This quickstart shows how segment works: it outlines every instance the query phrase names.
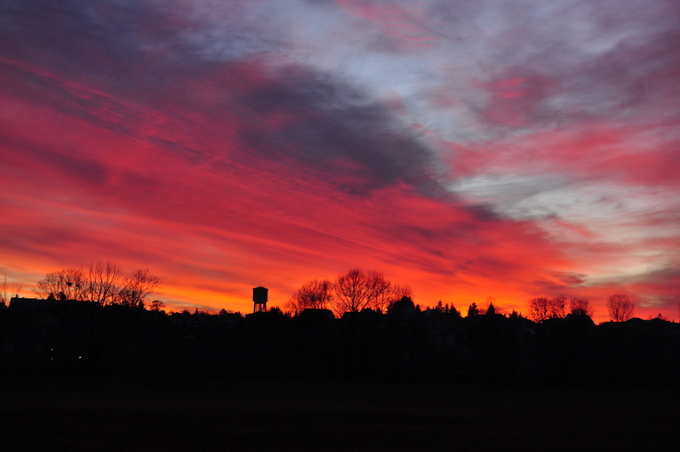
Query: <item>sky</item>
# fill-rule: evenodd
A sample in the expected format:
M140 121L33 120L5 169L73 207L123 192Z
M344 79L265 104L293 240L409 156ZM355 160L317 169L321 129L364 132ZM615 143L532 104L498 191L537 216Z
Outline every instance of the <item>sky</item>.
M595 305L595 320L607 321L606 296L625 292L636 302L636 316L678 319L680 300L680 5L676 0L515 0L408 0L100 0L2 0L0 8L0 269L25 295L47 272L112 260L129 271L144 267L163 279L161 299L172 309L252 310L252 287L269 287L270 305L283 305L294 290L311 279L333 279L353 268L382 271L391 282L411 285L416 302L426 307L441 300L463 311L494 296L501 312L526 311L528 299L540 296L586 297Z

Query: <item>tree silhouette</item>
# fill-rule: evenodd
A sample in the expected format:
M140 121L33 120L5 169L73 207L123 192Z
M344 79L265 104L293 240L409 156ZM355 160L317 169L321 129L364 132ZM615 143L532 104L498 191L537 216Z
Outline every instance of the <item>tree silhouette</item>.
M586 315L592 317L593 313L593 309L592 305L589 300L580 298L572 298L569 303L570 311L571 315Z
M386 312L393 303L406 297L410 299L413 295L411 287L407 285L401 285L392 283L388 281L389 287L384 291L378 294L378 295L371 303L369 307L380 312Z
M159 311L163 310L166 306L164 302L156 299L156 300L151 301L149 308L150 310L155 311ZM224 310L223 308L220 312L220 315Z
M115 263L109 261L105 262L99 261L90 265L86 273L87 283L87 287L85 293L85 299L89 301L95 302L103 306L115 304L124 278L122 269Z
M117 300L113 302L129 307L140 308L145 308L144 303L147 297L155 292L161 282L160 278L150 273L149 269L138 269L132 273L129 277L124 278L124 284L118 293Z
M674 358L680 349L680 326L662 319L640 320L624 325L611 324L595 325L587 315L573 315L564 320L537 325L514 311L506 316L497 313L496 302L484 306L487 315L483 317L476 303L469 304L468 319L461 319L453 305L442 302L423 312L408 296L390 304L385 314L369 309L336 318L327 311L310 311L293 319L273 307L267 314L243 316L222 310L219 314L199 311L167 314L153 300L147 306L126 302L120 292L109 305L67 299L50 291L50 301L35 303L33 299L0 308L0 367L3 373L55 375L223 376L233 378L320 380L467 382L584 385L617 383L675 385L680 377L680 364ZM563 314L564 298L535 299L543 320ZM572 313L588 313L591 308L588 301L574 298L568 302ZM327 280L306 283L300 291L322 287L327 295L333 285ZM144 281L148 271L137 271L122 279L122 288L132 286L124 282L135 276ZM633 306L626 295L609 297L618 306Z
M616 322L621 322L631 319L634 309L634 304L628 296L624 294L615 294L608 297L607 305L608 307L611 319Z
M533 321L538 322L545 321L548 317L548 306L549 302L548 298L542 297L538 297L530 300L529 303L529 316Z
M325 280L313 280L306 283L294 292L288 301L285 306L286 311L290 312L296 315L306 309L327 309L333 300L333 285L331 281Z
M339 277L335 284L335 292L337 296L332 304L333 310L337 317L341 315L345 312L356 312L367 306L369 302L368 294L369 286L368 279L365 273L361 270L357 269L353 269L346 274Z
M5 272L0 282L0 305L7 306L13 293L18 296L22 289L22 286L15 284L8 284L7 279L7 275Z
M160 278L151 274L148 269L139 269L126 276L121 268L116 263L99 261L91 264L86 271L79 269L65 269L47 274L44 279L38 281L34 292L43 298L75 300L94 302L102 306L115 305L142 308L147 297L156 292L161 282Z
M453 304L448 305L450 304L447 303L444 308L446 313L452 315L457 318L462 318L461 313L457 310Z
M565 316L566 298L563 296L559 296L550 300L549 309L549 314L550 318L562 318Z
M400 298L411 294L410 288L394 285L387 280L381 272L375 271L366 271L359 269L353 269L338 278L333 286L335 295L331 302L332 309L336 316L340 316L346 312L358 312L369 307L377 311L385 311L391 303Z
M0 304L7 306L6 305L8 300L7 289L8 291L7 278L6 272L3 276L2 280L0 280Z
M66 299L75 300L82 300L87 289L87 284L85 274L82 269L69 268L46 274L44 279L38 281L34 292L40 297L47 298L51 295L54 297L59 297L63 294Z
M485 304L486 302L487 309L484 313L490 313L487 311L491 310L490 316L491 315L495 314L495 308L494 303L498 302L497 301L496 297L492 296L488 296L486 299Z
M565 297L560 296L551 299L544 297L540 297L529 300L529 315L531 319L537 322L541 322L548 319L555 318L560 318L564 317L564 312L566 301Z

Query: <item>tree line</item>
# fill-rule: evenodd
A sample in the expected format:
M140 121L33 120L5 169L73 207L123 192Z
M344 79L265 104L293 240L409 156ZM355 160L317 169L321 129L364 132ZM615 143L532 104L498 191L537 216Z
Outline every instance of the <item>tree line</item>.
M573 298L569 300L567 305L567 297L562 296L552 298L542 297L533 298L529 302L529 317L536 322L541 322L550 319L561 318L565 317L567 306L571 314L578 315L584 315L592 317L594 310L592 304L588 299L582 298ZM615 294L608 297L606 304L612 321L619 322L627 321L633 317L634 309L634 304L628 295L622 294Z
M306 283L294 292L284 307L285 311L295 315L306 309L331 309L337 318L347 312L358 312L364 309L370 309L380 312L385 312L391 304L404 297L412 297L412 291L410 287L393 283L386 279L383 273L378 271L367 271L356 268L340 276L333 282L326 280L312 280Z
M114 305L155 310L163 309L165 305L161 300L149 300L150 296L159 293L161 279L151 273L149 269L138 269L126 274L121 266L113 262L96 261L85 267L64 269L46 274L42 280L38 281L34 291L37 296L46 299L63 299L93 302L103 306ZM396 302L404 297L413 298L411 286L393 283L386 278L381 271L356 268L338 276L335 280L310 280L294 291L282 308L282 312L295 316L307 309L330 309L337 318L348 312L358 312L369 309L379 312L386 312ZM565 317L568 313L592 317L594 309L589 299L559 297L537 297L529 300L527 317L536 322ZM627 294L615 294L608 297L606 303L611 320L623 323L633 317L635 305ZM482 309L474 302L468 306L467 316L474 316L487 311L495 314L494 297L487 297L487 309ZM6 303L8 288L20 291L16 286L9 286L5 275L0 282L0 303ZM453 305L446 305L446 312L454 311L461 314ZM436 309L444 310L443 304L440 300Z
M35 293L40 297L47 299L57 299L87 301L96 303L102 306L119 305L134 308L145 308L158 309L163 307L163 303L156 300L147 306L148 299L152 294L156 294L161 283L161 279L153 274L147 269L138 269L126 274L120 266L113 262L97 261L84 268L70 268L48 273L45 278L37 282Z
M121 304L102 304L57 298L39 303L18 303L0 307L0 374L137 376L154 378L184 376L248 379L276 379L352 381L421 381L455 383L593 385L650 385L673 386L680 383L680 325L660 319L594 324L590 316L574 314L535 322L516 313L501 315L492 306L464 318L454 307L442 303L430 308L421 308L408 297L403 297L381 312L368 308L335 316L327 309L306 309L296 315L287 315L279 309L244 315L223 311L218 314L141 309Z
M285 304L283 310L292 315L297 315L306 309L330 309L337 318L348 312L359 312L366 308L379 312L387 312L391 305L405 297L412 298L412 289L407 285L399 285L387 280L382 272L364 270L355 268L345 274L339 275L335 281L325 280L313 280L309 281L296 290ZM592 303L586 298L567 298L562 296L552 298L538 297L528 300L528 317L537 323L550 319L564 318L568 313L592 317L594 310ZM607 297L607 307L612 320L618 322L629 320L633 316L634 304L627 294L615 294ZM494 297L488 297L486 310L482 310L474 302L469 305L466 315L474 316L488 311L495 315ZM455 307L446 305L447 312L453 310L460 314ZM443 303L439 301L436 309L444 310Z

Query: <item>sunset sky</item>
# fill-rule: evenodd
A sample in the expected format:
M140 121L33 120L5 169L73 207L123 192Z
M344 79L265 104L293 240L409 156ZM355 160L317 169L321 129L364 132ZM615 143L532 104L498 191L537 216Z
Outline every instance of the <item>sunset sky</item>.
M526 311L528 299L538 296L588 297L595 306L595 320L608 320L605 297L618 292L632 296L639 318L662 315L677 322L680 294L680 3L676 0L543 1L359 0L9 0L0 3L0 272L31 297L31 287L48 272L110 259L128 270L147 268L163 279L162 298L172 309L252 310L251 288L260 285L270 288L270 305L282 305L296 288L310 279L333 279L355 267L381 271L393 282L412 286L416 303L426 306L441 300L465 312L472 301L482 306L492 295L503 312Z

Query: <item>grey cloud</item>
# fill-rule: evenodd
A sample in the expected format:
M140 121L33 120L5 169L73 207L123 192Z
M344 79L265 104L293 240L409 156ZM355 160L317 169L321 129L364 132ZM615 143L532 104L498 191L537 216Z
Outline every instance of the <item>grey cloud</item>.
M571 182L565 177L557 177L553 175L535 175L531 176L510 176L484 177L460 181L450 187L454 192L478 199L494 199L493 206L480 205L480 214L490 216L489 220L494 219L494 214L487 212L495 212L496 216L506 217L529 220L535 220L553 217L577 202L564 195L564 189L568 187Z
M56 142L52 147L46 148L31 142L16 139L7 135L0 133L0 142L6 150L20 150L22 158L42 163L49 170L89 186L101 188L106 186L110 177L109 169L96 160L69 155L70 149ZM49 181L40 181L49 192Z
M580 273L565 273L560 275L557 275L561 282L570 286L574 285L578 285L584 283L588 275Z
M578 0L547 2L534 0L513 2L495 1L481 3L465 1L450 2L442 0L431 2L426 23L438 39L436 55L456 68L456 73L435 83L450 87L452 93L466 105L468 114L481 120L480 129L475 132L490 137L522 127L564 126L575 120L625 117L650 120L663 116L678 114L680 53L676 51L680 43L679 23L680 3L671 0L649 1L642 0L603 2L589 2ZM494 97L488 84L514 78L525 78L524 95L506 99L507 107L518 110L511 113L527 120L522 125L499 122L487 113L499 107L489 102ZM481 96L479 91L489 91L488 96ZM436 97L431 108L436 108ZM481 125L488 128L482 132Z
M263 50L277 51L261 43L267 38L256 37L259 31L238 24L238 9L230 12L231 3L216 11L216 16L229 18L218 30L206 17L206 11L174 11L154 1L96 3L73 1L59 2L36 1L31 9L16 1L4 4L4 33L13 44L7 52L16 57L35 51L34 60L66 78L102 89L124 99L133 99L164 110L171 104L178 115L195 109L215 121L221 120L221 112L237 113L241 118L241 138L252 154L274 159L281 153L303 164L325 172L347 191L357 193L402 182L413 185L426 194L445 194L439 180L441 170L433 152L423 141L393 116L388 108L338 76L303 66L290 66L273 70ZM56 96L52 103L62 110L102 127L119 128L122 133L135 134L134 128L111 119L109 108L126 116L135 112L122 112L124 105L99 105L99 100L76 98L66 92ZM292 117L292 121L274 131L261 126L266 117L275 113ZM218 95L206 100L196 96L192 87L207 83ZM265 80L254 81L241 69L245 59ZM188 158L195 159L199 151L181 146L188 154ZM232 49L205 50L209 42ZM62 88L50 80L43 80L54 91ZM218 52L222 58L206 58L206 52ZM158 137L143 137L157 144L162 143Z
M225 2L215 6L213 14L198 2L144 0L137 2L110 0L95 2L72 0L53 2L49 0L7 1L0 5L0 35L4 42L0 54L20 60L35 59L46 68L56 68L61 73L75 79L87 78L94 83L106 83L108 88L122 94L134 94L135 89L168 87L176 83L178 77L196 76L216 62L224 62L257 54L279 50L275 33L266 29L256 29L240 15L239 2Z
M272 156L283 153L307 165L326 172L346 185L344 189L356 193L402 182L412 185L429 195L444 194L445 190L440 182L442 170L432 150L417 136L393 116L387 107L371 98L342 80L309 68L289 67L279 71L264 84L255 84L245 91L234 93L234 100L248 120L243 122L242 137L249 147ZM274 130L268 130L257 123L276 113L292 119Z
M669 266L643 274L639 275L631 279L630 283L641 296L641 303L643 307L663 307L675 309L680 301L680 270L678 266L670 265Z
M668 104L668 92L674 90L677 103L677 77L668 76L680 67L680 57L677 51L678 42L677 21L668 21L668 15L680 16L678 5L663 2L629 2L604 5L587 4L582 2L574 3L571 9L563 8L554 14L542 17L542 22L528 25L516 38L516 48L509 50L509 60L517 66L533 71L554 82L555 89L549 93L531 114L534 121L561 119L658 115L660 110L672 108L677 112L677 107ZM665 71L668 75L659 77Z

